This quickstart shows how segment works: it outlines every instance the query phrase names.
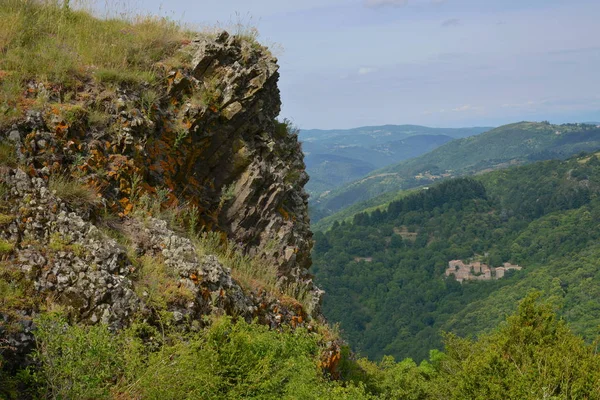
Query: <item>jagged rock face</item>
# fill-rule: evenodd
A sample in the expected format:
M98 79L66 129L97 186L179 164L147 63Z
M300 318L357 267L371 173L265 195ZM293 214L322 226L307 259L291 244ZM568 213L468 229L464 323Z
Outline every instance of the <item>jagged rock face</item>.
M190 171L195 178L205 182L211 178L222 203L219 222L236 242L243 243L251 254L263 254L269 262L279 264L281 276L299 280L310 265L311 236L307 211L308 197L303 188L308 180L297 135L279 131L273 123L280 110L280 99L277 84L278 77L276 60L268 54L253 52L248 43L242 43L223 33L215 42L201 41L195 43L194 67L191 76L177 76L178 85L174 80L172 92L179 93L183 103L188 104L184 88L198 87L198 82L203 82L205 92L212 78L219 77L214 91L220 105L220 119L226 119L227 123L215 123L210 107L198 110L185 106L186 117L199 122L190 128L192 146L196 143L210 143L197 158L194 153L184 155L186 165L191 165Z
M19 245L13 262L23 271L29 273L33 279L37 290L43 292L53 292L61 303L69 307L78 320L88 320L93 323L99 321L121 327L139 308L139 304L133 291L131 283L127 278L131 271L131 267L127 262L124 250L119 247L114 240L109 240L93 225L67 209L66 205L49 192L45 180L40 177L31 178L19 168L12 173L6 174L1 181L9 187L11 198L26 200L14 202L11 210L15 220L1 233L1 237ZM48 249L53 244L55 249Z
M4 225L0 235L0 239L15 244L15 249L3 261L10 268L24 273L33 284L38 295L38 303L58 303L75 322L90 324L101 322L115 329L124 328L134 317L151 319L157 316L140 279L140 266L135 264L124 247L106 235L89 220L74 212L48 189L46 169L40 170L33 178L20 169L0 169L0 183L9 187L7 212L12 215L12 221ZM166 309L172 316L174 323L189 327L201 328L203 315L234 315L245 319L249 322L255 319L272 327L288 324L296 325L310 319L299 304L285 304L265 291L256 290L244 291L232 278L231 271L223 266L214 255L200 255L191 240L181 236L168 228L165 221L149 217L145 222L135 218L125 218L121 223L125 232L129 232L136 257L148 257L165 265L172 281L167 288L176 288L187 295L173 297L166 305ZM10 351L2 355L10 365L21 366L34 343L31 322L40 307L17 309L17 313L5 314L0 308L0 339L6 342ZM10 324L22 326L19 330L4 328Z
M64 102L41 83L31 82L26 96L49 98L49 104L41 109L28 111L23 119L8 129L0 127L0 139L10 142L16 150L20 167L0 167L0 184L10 189L0 197L0 213L11 217L0 226L0 239L15 246L9 254L0 255L0 263L26 276L42 302L56 303L65 308L74 321L91 324L101 322L117 329L125 326L135 317L153 318L154 313L148 293L140 292L140 268L126 248L97 227L97 215L87 207L66 202L49 189L49 177L65 173L97 190L99 207L120 214L122 229L129 232L136 257L150 257L166 266L174 283L169 287L185 295L165 304L175 323L201 323L203 314L230 314L276 327L285 324L297 325L319 314L320 290L313 285L308 272L312 242L307 211L307 196L303 188L308 179L297 134L290 132L275 120L280 108L276 59L262 46L223 33L214 38L205 37L187 45L182 51L192 62L165 72L165 81L158 87L110 87L88 81L73 101ZM145 196L156 197L162 192L164 206L196 205L201 229L221 231L247 253L277 267L281 285L291 284L312 294L312 303L307 310L295 301L285 304L262 289L243 289L214 255L200 255L190 240L168 228L166 222L148 217L144 223L132 216L133 204ZM0 314L0 341L7 337L14 356L8 360L17 366L32 343L31 320L40 307L18 308L14 313ZM4 328L10 323L24 328L13 335Z
M214 38L204 37L187 45L182 51L193 60L188 65L168 71L162 88L120 88L115 91L100 85L89 84L83 89L80 103L57 103L45 111L29 112L27 118L4 133L20 144L21 161L37 168L47 167L53 172L75 163L78 174L101 192L109 207L126 215L131 211L133 200L145 193L154 193L161 187L168 189L170 204L186 202L199 207L204 228L224 231L234 241L243 245L248 253L261 256L278 266L282 281L296 282L301 280L312 286L306 269L311 265L310 253L312 241L307 210L307 195L302 187L308 180L297 135L285 131L275 120L280 110L277 61L263 46L223 33ZM92 121L91 109L99 110L109 118L103 122ZM48 90L42 85L32 83L29 90L31 97ZM154 93L155 101L149 100L149 93Z

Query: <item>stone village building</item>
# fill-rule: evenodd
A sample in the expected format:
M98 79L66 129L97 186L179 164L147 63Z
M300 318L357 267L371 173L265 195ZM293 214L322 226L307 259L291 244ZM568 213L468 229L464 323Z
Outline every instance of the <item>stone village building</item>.
M521 266L512 264L505 262L503 266L494 268L478 261L469 263L465 263L461 260L453 260L448 262L448 267L445 272L446 277L453 275L457 281L461 283L466 280L485 280L500 279L505 276L506 271L513 270L522 270Z

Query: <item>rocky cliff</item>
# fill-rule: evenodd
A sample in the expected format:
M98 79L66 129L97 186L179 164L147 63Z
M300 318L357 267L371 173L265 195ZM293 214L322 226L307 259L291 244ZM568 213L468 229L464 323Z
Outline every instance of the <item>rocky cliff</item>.
M190 329L202 323L202 315L222 313L258 320L272 326L306 324L318 311L321 292L313 285L308 271L312 244L304 185L308 180L296 131L276 120L280 109L277 60L257 42L224 33L181 43L178 53L180 65L159 65L160 85L124 83L108 84L83 76L74 94L65 96L60 87L29 79L22 101L28 104L44 97L43 106L27 107L22 115L0 128L0 251L4 296L1 306L0 338L16 360L32 345L32 318L40 311L60 307L74 320L89 324L103 322L118 330L135 318L154 319L168 317ZM264 270L255 281L246 271L244 283L235 278L235 266L242 264L274 269L271 279ZM234 260L233 273L223 260ZM218 255L209 250L219 247Z

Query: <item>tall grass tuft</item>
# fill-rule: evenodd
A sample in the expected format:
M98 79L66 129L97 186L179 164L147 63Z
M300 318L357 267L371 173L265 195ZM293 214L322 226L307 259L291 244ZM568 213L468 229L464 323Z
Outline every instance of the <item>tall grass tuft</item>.
M49 184L49 189L55 192L58 197L67 203L70 207L86 210L90 210L98 206L99 200L97 193L91 188L69 177L62 175L54 175L50 177Z
M17 160L14 146L8 143L4 142L0 142L0 166L15 167L17 163Z
M244 254L240 248L232 241L223 241L220 233L216 232L204 232L203 234L196 236L195 243L199 256L210 254L216 255L220 263L232 270L232 276L246 288L253 289L262 289L267 290L273 293L279 293L280 291L277 287L277 270L275 266L264 261L256 257L252 257Z

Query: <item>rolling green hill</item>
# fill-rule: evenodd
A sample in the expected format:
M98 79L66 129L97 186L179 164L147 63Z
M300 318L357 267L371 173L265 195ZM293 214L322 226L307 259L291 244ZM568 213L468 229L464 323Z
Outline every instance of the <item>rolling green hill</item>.
M364 127L344 130L304 130L300 132L307 169L311 179L307 186L309 193L315 196L339 186L357 179L372 171L428 152L454 139L475 135L492 128L433 128L411 125L387 125L381 126Z
M334 222L329 232L315 232L314 271L318 284L325 288L324 312L331 322L339 322L343 333L358 352L375 359L388 354L398 357L426 358L430 349L441 346L440 330L448 330L465 336L490 330L498 324L531 289L541 290L549 301L561 308L561 313L575 331L591 341L597 336L600 323L600 227L600 159L594 154L562 160L552 160L491 172L472 178L459 178L445 181L391 202L386 209L355 214L351 222ZM522 266L523 270L507 270L503 279L458 282L444 274L450 260L485 263L491 267L499 267L506 263ZM473 279L483 276L474 270Z
M429 185L435 181L451 177L469 175L545 159L564 158L582 151L591 151L600 148L600 128L594 125L576 124L553 125L545 123L522 122L500 127L481 134L449 142L426 154L388 167L371 172L368 176L316 197L311 201L314 212L313 222L317 222L320 217L330 215L355 203L370 199L383 193Z
M422 187L417 187L417 188L384 193L371 199L354 204L332 215L323 217L315 223L311 225L312 231L326 231L330 229L336 221L340 224L342 221L351 222L354 216L355 215L364 212L372 212L377 209L382 210L387 209L390 202L399 200L422 189Z

